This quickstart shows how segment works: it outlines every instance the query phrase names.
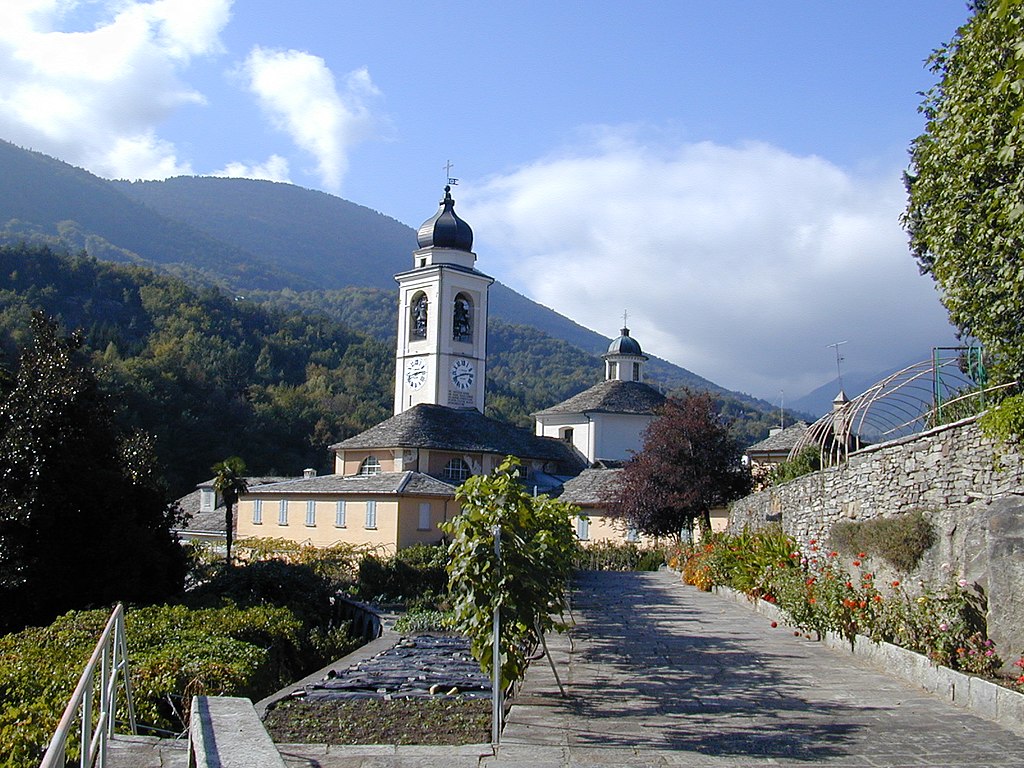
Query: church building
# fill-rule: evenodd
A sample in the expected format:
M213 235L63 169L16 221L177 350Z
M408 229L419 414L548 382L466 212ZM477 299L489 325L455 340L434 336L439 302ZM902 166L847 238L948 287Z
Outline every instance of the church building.
M642 450L643 433L667 398L663 394L643 381L643 365L648 359L635 339L630 336L628 328L622 327L620 336L612 341L603 357L606 380L564 401L534 414L536 434L557 438L569 443L587 460L588 468L564 484L560 499L580 508L581 513L575 521L577 536L581 541L641 541L639 533L608 513L608 501L617 489L622 466L632 454Z
M510 454L520 459L524 484L540 493L558 492L565 481L579 474L587 464L587 456L563 439L534 433L484 416L488 290L494 279L476 270L472 228L456 215L448 186L437 213L419 228L412 269L395 276L400 288L393 417L333 446L335 474L310 476L254 487L238 501L238 537L282 538L324 546L341 542L376 545L393 550L419 542L437 542L442 536L439 525L459 512L454 489L471 475L489 473Z

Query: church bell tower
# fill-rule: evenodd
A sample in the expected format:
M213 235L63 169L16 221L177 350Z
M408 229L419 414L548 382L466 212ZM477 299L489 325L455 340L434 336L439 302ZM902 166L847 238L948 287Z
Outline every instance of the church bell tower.
M446 186L438 212L420 226L417 235L418 249L413 252L413 269L396 275L399 286L399 302L394 415L422 403L484 411L488 288L494 279L474 269L476 256L472 251L473 234L470 226L456 215L450 187Z

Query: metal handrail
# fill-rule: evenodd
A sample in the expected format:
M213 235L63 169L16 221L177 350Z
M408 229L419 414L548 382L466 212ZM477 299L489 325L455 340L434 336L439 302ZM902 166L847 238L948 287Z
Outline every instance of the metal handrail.
M137 733L128 668L123 605L118 604L114 609L67 705L39 768L65 768L67 742L76 717L81 718L81 740L79 765L83 768L105 767L108 739L113 736L117 703L117 686L119 674L123 676L128 724L132 734ZM93 722L93 699L95 695L95 676L98 665L100 673L99 700L99 712L94 729Z

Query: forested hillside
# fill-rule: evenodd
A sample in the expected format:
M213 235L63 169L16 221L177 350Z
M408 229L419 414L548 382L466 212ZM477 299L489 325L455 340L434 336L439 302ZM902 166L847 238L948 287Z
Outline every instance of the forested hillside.
M105 389L117 402L122 423L143 428L156 436L158 454L173 492L178 493L209 477L211 464L233 454L243 455L253 473L297 474L306 466L329 470L326 446L390 416L393 352L386 344L323 317L290 315L237 300L216 289L195 290L181 281L144 268L100 262L89 257L61 255L43 247L0 247L0 347L7 370L13 365L17 347L26 341L30 310L41 309L60 320L69 329L81 328Z

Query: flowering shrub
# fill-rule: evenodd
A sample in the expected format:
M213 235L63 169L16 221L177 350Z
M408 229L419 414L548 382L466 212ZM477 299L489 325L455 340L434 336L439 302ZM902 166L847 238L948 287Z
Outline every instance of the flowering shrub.
M962 581L944 584L936 590L923 584L921 594L915 597L908 594L900 583L894 582L889 594L869 635L876 640L884 640L926 655L936 663L978 674L993 674L1002 664L985 634L984 618L980 598Z
M689 547L682 550L681 555L682 577L684 583L692 585L704 591L710 591L715 584L713 571L711 567L711 557L716 549L714 541L709 541L698 547Z
M718 534L695 546L683 545L668 553L669 565L682 571L683 581L708 591L714 586L726 586L779 605L788 623L802 633L813 633L819 637L830 631L851 640L858 634L897 645L925 655L934 662L976 675L994 677L1003 664L992 642L986 636L982 600L965 580L953 581L936 588L921 583L919 590L912 596L898 579L879 586L866 551L853 552L852 572L842 564L838 552L826 549L814 539L803 552L777 528L736 535ZM1014 664L1022 670L1015 684L1024 691L1024 657Z
M798 551L795 541L783 533L780 526L772 526L753 532L745 531L736 535L720 535L714 539L715 548L708 558L715 584L725 585L754 597L773 600L775 596L772 581L774 574L781 570L796 568L798 557Z
M771 575L775 570L796 567L799 555L794 541L783 533L780 527L776 526L753 532L746 531L735 535L720 533L707 536L697 545L678 545L666 552L666 561L669 566L682 572L683 581L706 591L715 586L728 586L749 595L773 602L775 598L771 586Z
M1018 691L1024 692L1024 655L1017 661L1013 665L1021 670L1021 674L1015 679L1014 686Z
M882 599L875 585L873 573L865 569L853 577L839 564L837 552L820 552L817 543L811 543L809 556L800 557L800 567L773 570L772 588L776 593L779 606L786 612L792 624L803 631L813 631L820 637L828 631L840 634L850 640L874 623Z

